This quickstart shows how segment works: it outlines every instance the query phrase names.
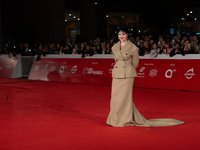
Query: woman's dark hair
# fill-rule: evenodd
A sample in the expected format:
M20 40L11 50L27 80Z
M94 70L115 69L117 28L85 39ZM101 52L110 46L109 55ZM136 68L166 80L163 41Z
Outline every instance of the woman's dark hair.
M117 30L117 34L121 31L125 32L125 33L129 34L129 32L130 32L128 27L124 25L120 26L119 26Z

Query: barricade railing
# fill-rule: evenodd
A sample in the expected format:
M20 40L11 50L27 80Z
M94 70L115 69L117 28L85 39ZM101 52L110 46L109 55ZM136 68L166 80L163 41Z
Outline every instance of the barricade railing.
M31 80L57 81L62 82L70 82L79 83L96 84L111 85L112 80L111 73L112 75L112 70L115 64L113 57L113 55L106 54L102 55L98 54L90 57L81 58L81 55L63 54L51 54L44 56L37 60L37 56L19 56L10 58L8 55L0 55L0 78L18 78L27 77ZM200 61L200 55L196 54L189 54L185 56L180 55L176 55L172 57L163 54L157 56L159 57L153 59L148 55L140 57L139 65L137 69L138 78L136 76L134 85L135 87L154 88L164 89L183 90L200 91L200 71L199 67Z
M95 55L91 57L87 57L83 58L79 55L66 55L68 54L61 55L47 55L43 57L38 61L35 60L29 75L29 79L36 80L52 81L80 83L95 84L111 85L112 79L111 75L112 73L112 69L115 64L114 60L112 55L104 54L106 55ZM145 57L140 57L139 65L137 69L138 77L135 78L135 87L154 88L164 89L185 90L200 91L200 87L198 85L200 82L200 71L198 68L200 61L200 55L191 54L191 55L188 54L187 56L177 55L173 57L169 57L168 55L160 55L156 58L152 59L149 54L144 56Z

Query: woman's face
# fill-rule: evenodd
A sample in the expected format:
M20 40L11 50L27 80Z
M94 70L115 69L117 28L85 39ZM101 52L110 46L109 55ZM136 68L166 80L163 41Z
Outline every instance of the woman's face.
M110 48L110 44L108 42L106 46L108 48Z
M162 46L165 46L165 41L162 41Z
M128 34L122 31L119 31L118 35L118 39L122 42L126 42L128 38Z
M165 43L165 47L168 48L169 48L169 44Z
M177 45L176 43L175 48L178 49L180 48L178 43Z
M189 42L187 39L184 43L186 47L187 45L188 47Z
M84 43L81 43L81 48L84 48Z
M152 46L152 47L155 51L157 49L157 45L154 43Z
M78 45L76 43L75 45L75 49L78 49Z

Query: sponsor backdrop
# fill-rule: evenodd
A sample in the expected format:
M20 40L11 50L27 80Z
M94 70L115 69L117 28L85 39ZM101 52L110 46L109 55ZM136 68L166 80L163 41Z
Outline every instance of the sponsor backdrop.
M111 85L112 80L111 75L114 64L114 60L110 58L105 59L91 58L41 58L41 61L35 61L32 67L29 75L29 79L38 80L53 81L68 82L81 83L94 84L98 84ZM200 62L200 60L184 59L185 60L177 59L140 59L139 65L137 69L138 75L135 79L134 87L156 88L163 89L185 90L200 91L200 85L199 87L200 79L200 69L197 67Z

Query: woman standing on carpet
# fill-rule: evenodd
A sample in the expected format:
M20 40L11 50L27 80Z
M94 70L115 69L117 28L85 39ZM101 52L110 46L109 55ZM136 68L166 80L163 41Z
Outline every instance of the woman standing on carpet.
M129 42L128 35L128 29L125 27L121 27L118 31L118 36L119 42L118 42L112 47L112 51L114 55L114 58L116 63L113 69L112 76L113 80L112 81L112 89L110 105L110 112L106 123L111 126L117 127L132 126L169 126L174 125L183 124L184 122L173 119L156 119L146 120L139 111L138 111L133 102L132 96L134 79L137 75L136 70L137 67L139 62L138 47L130 41Z

